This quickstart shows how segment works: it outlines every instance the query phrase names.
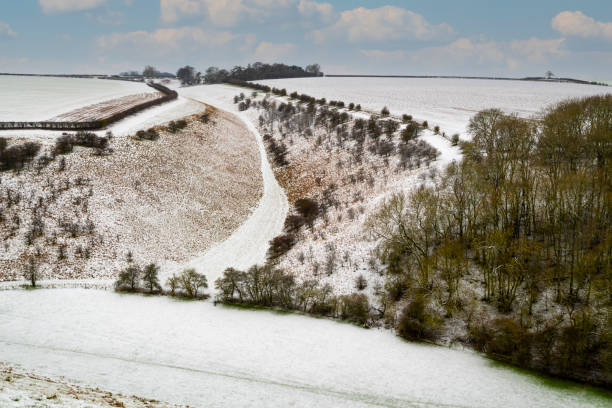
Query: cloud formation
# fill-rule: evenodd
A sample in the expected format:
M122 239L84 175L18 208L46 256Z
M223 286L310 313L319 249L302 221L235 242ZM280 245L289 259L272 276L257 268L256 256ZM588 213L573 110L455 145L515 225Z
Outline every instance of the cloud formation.
M8 24L3 22L4 21L0 21L0 38L7 37L16 37L17 33L14 31L12 29Z
M333 38L341 38L353 42L378 42L403 39L426 40L431 40L449 37L454 33L452 27L445 23L434 25L430 23L421 15L405 9L393 6L385 6L375 9L369 9L362 7L341 12L339 20L329 27L314 31L313 36L316 42L321 43Z
M600 22L584 14L580 11L563 11L555 16L552 20L551 24L554 29L564 35L569 36L576 36L584 38L601 38L609 40L612 40L612 22Z
M176 50L182 47L192 48L199 47L212 48L224 45L240 37L228 31L206 31L198 27L181 27L179 28L171 28L159 29L151 32L145 31L136 31L125 33L114 33L98 37L97 44L101 49L111 49L125 46L130 47L145 47L149 49L154 49L161 54Z
M295 45L291 43L281 43L261 42L255 50L255 56L259 61L266 62L280 62L280 58L284 57L292 53L295 49Z
M334 16L334 11L333 6L329 3L323 3L314 1L306 0L300 0L297 7L299 12L301 16L308 18L316 17L320 19L325 22L331 22Z
M373 60L396 61L410 61L412 65L419 65L436 72L442 67L455 66L465 64L486 67L498 71L511 71L522 67L527 63L547 63L550 58L567 56L570 52L565 49L563 38L548 40L533 37L526 40L515 40L507 42L499 42L483 38L479 39L459 38L445 45L428 47L408 52L404 50L389 50L369 49L361 50L361 54Z
M281 9L286 8L294 4L294 0L160 0L161 12L161 21L168 23L175 22L186 16L207 15L209 22L215 25L228 27L236 24L243 18L248 17L260 19L264 18L268 15Z
M106 0L39 0L39 3L44 13L49 14L62 13L69 12L86 10L95 8L105 3Z

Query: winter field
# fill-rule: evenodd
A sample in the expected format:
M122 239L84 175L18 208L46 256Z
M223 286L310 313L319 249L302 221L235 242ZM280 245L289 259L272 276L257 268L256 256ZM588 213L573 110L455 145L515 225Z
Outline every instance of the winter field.
M342 101L346 104L350 103L361 104L363 109L378 112L385 106L395 115L409 114L419 121L427 120L432 127L438 125L448 136L455 133L466 134L466 126L473 115L482 109L499 108L508 113L515 113L524 117L535 115L548 105L570 97L579 97L612 92L611 88L600 86L591 86L567 83L552 83L521 81L427 78L347 78L323 77L255 81L275 88L286 88L288 93L295 91L319 98Z
M157 399L171 403L210 407L271 406L361 407L374 406L405 407L607 407L610 399L590 388L542 378L502 366L470 352L405 342L384 330L365 330L351 325L297 315L216 307L210 302L183 302L166 298L123 295L102 291L75 289L3 292L0 298L0 360L6 360L45 376L62 376L80 385L101 387L108 391Z
M611 395L593 388L553 380L500 365L473 352L405 342L386 329L365 330L351 325L298 315L213 306L212 302L184 302L166 298L115 294L109 291L74 289L0 291L0 360L20 366L20 370L78 385L84 390L96 387L121 395L132 395L192 406L272 406L513 407L608 407ZM248 90L222 85L179 88L179 99L116 122L111 128L115 136L115 159L92 158L85 150L74 153L74 168L83 173L104 169L103 176L115 181L119 187L104 191L103 177L93 185L105 194L90 200L100 208L100 224L125 233L138 244L137 261L146 262L148 253L169 260L162 265L161 281L174 272L190 266L207 275L210 285L229 266L242 269L265 260L269 240L281 232L290 202L276 179L283 174L268 162L258 123L259 109L239 112L232 96ZM328 255L331 242L338 257L334 274L325 280L340 294L352 291L355 276L367 270L367 259L373 244L363 237L363 221L391 192L409 190L462 154L448 140L427 130L418 138L441 151L436 161L401 171L397 157L382 158L366 150L362 167L376 182L359 181L360 199L354 197L355 186L347 181L352 171L342 147L329 139L319 148L299 135L288 135L288 158L298 164L293 176L312 180L316 174L338 185L339 207L330 212L329 220L321 223L290 252L283 264L302 278L311 273L310 262L299 261L301 252L322 262ZM163 134L157 143L173 143L190 136L192 144L175 151L182 158L162 169L172 183L172 167L178 163L185 179L169 191L135 167L128 167L136 156L144 160L148 152L169 160L162 144L154 147L129 139L137 131L202 111L202 102L219 109L212 132L197 123L175 136ZM208 232L205 218L216 218L201 208L216 210L216 199L206 203L217 178L229 177L239 186L242 173L264 185L245 195L230 228L217 235ZM0 382L0 406L45 406L26 403L38 391ZM207 164L208 145L219 139L228 139L232 151L223 165ZM194 243L185 250L182 239L174 239L173 221L176 207L185 212L185 223L203 230L181 230ZM240 148L248 149L248 160L235 175L223 171ZM6 135L51 142L58 133L27 130ZM69 281L68 285L107 286L110 274L97 281L95 274ZM139 233L138 219L156 230L158 240L149 242L147 233ZM138 197L130 198L128 191L138 191L150 208L141 218ZM60 406L94 406L61 399L73 393L58 392ZM107 201L128 218L116 218L110 209L103 211ZM372 295L378 274L371 271L367 292ZM161 192L180 201L156 203ZM123 238L116 245L118 255L130 248ZM320 97L343 99L322 89ZM119 270L124 264L118 256L111 270ZM361 98L352 101L372 110ZM198 171L189 169L188 163L198 163ZM222 145L215 145L215 155L222 153ZM127 173L109 167L114 162ZM212 167L218 172L212 177L206 177ZM165 224L155 222L162 213ZM179 256L171 260L172 251L179 251ZM62 286L52 279L48 286ZM96 160L109 161L102 167ZM313 95L314 91L295 89ZM428 117L432 126L439 123ZM165 213L163 206L174 208Z
M0 75L0 88L2 92L2 101L0 105L0 121L29 121L48 120L56 116L90 105L135 94L157 94L156 90L143 83L85 78L42 77L30 76L8 76Z

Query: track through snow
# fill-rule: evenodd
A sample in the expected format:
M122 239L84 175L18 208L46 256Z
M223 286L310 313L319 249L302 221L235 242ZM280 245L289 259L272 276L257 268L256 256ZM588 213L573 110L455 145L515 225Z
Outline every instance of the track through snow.
M185 268L195 268L198 272L206 275L212 292L214 292L214 281L221 276L224 270L229 267L240 269L245 269L253 265L265 262L269 241L281 232L288 209L288 201L285 193L276 180L268 159L263 140L256 127L248 116L248 112L235 112L235 105L231 105L231 98L236 92L236 88L220 85L216 86L207 85L178 89L180 95L206 104L233 114L240 119L254 136L258 145L261 161L261 171L263 179L263 195L257 207L249 217L230 237L208 249L205 253L186 263L163 268L159 281L164 282L168 276Z

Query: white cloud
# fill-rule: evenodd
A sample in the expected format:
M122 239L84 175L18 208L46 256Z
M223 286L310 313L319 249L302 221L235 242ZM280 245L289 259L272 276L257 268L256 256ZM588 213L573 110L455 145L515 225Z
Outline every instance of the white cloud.
M525 66L525 62L534 63L547 63L551 58L567 56L569 52L564 48L564 38L548 40L533 37L526 40L515 40L508 42L498 42L483 38L476 40L465 38L460 38L442 46L426 47L415 51L397 50L379 50L375 49L361 50L362 55L375 60L398 60L409 61L413 64L424 66L431 70L443 67L461 65L486 67L493 71L502 70L514 70Z
M280 58L288 55L292 53L295 49L295 45L291 43L281 43L261 42L255 50L255 57L259 60L266 62L278 62Z
M48 14L69 12L86 10L95 8L103 4L107 0L39 0L39 3L44 13Z
M388 60L386 61L395 60L401 60L405 58L409 54L403 50L390 50L368 49L363 49L365 50L360 50L361 54L369 58L380 60Z
M564 35L569 36L577 36L585 38L593 37L594 38L602 38L612 40L612 22L600 22L584 14L580 11L563 11L555 16L552 20L551 24L554 29Z
M0 38L5 37L16 37L17 33L14 31L12 29L8 24L3 22L4 21L0 21Z
M538 62L545 61L550 56L562 56L568 54L568 52L564 47L565 38L562 38L549 40L545 40L534 37L527 40L515 40L510 43L510 49L514 52L525 57L531 61Z
M351 42L368 41L384 41L402 39L431 40L448 37L453 34L453 29L446 23L432 25L421 15L405 9L392 6L384 6L376 9L367 9L362 7L341 12L339 20L330 27L314 31L313 36L316 42L323 42L332 37L344 38Z
M256 18L260 20L265 17L276 12L280 9L286 8L294 4L294 0L160 0L161 10L161 19L165 22L175 22L185 16L206 15L212 24L220 26L232 26L236 24L244 17L249 17Z
M323 3L314 1L306 0L300 0L298 4L298 11L303 17L310 18L316 17L319 18L325 22L329 22L333 19L334 15L334 10L332 5L328 3Z
M180 28L173 28L159 29L152 32L144 31L137 31L125 33L115 33L98 37L97 44L100 48L109 49L120 47L145 47L153 49L162 54L166 52L176 50L183 47L194 48L207 47L211 48L226 45L240 36L227 31L204 31L203 29L195 27L182 27Z

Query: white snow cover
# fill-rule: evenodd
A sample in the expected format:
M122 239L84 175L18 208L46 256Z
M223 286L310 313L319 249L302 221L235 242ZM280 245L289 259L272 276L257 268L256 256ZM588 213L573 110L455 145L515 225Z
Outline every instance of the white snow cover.
M0 88L1 92L0 111L0 121L27 121L48 120L57 115L89 105L112 99L134 94L153 93L157 91L143 83L126 81L80 78L24 76L10 76L0 75Z
M406 342L384 330L368 330L327 320L291 314L233 309L206 302L185 302L163 297L121 295L105 291L78 289L54 289L29 291L6 291L0 297L0 359L46 376L63 376L74 382L115 392L194 406L219 407L268 407L272 406L353 407L378 406L409 407L608 407L611 400L587 387L544 379L502 366L471 352Z
M235 87L220 85L214 86L200 86L178 89L181 96L204 102L226 111L235 113L256 137L261 157L261 166L264 188L264 193L257 207L247 220L226 240L214 246L203 254L187 263L164 269L162 279L164 283L167 276L186 267L195 268L199 273L204 273L207 277L213 292L214 281L229 267L245 269L255 264L265 263L269 241L281 232L288 209L288 203L285 193L276 180L267 158L262 138L254 125L250 116L254 112L246 112L238 113L231 100L236 91Z
M612 92L608 87L567 83L553 83L530 81L487 80L431 78L347 78L321 77L255 81L276 88L286 88L288 93L295 91L316 97L342 101L346 104L350 103L361 104L363 109L379 112L386 105L393 115L411 114L418 121L428 120L430 127L437 125L449 136L455 133L466 134L466 126L473 115L482 109L499 108L508 113L516 113L526 118L537 113L548 105L570 97L579 97Z

